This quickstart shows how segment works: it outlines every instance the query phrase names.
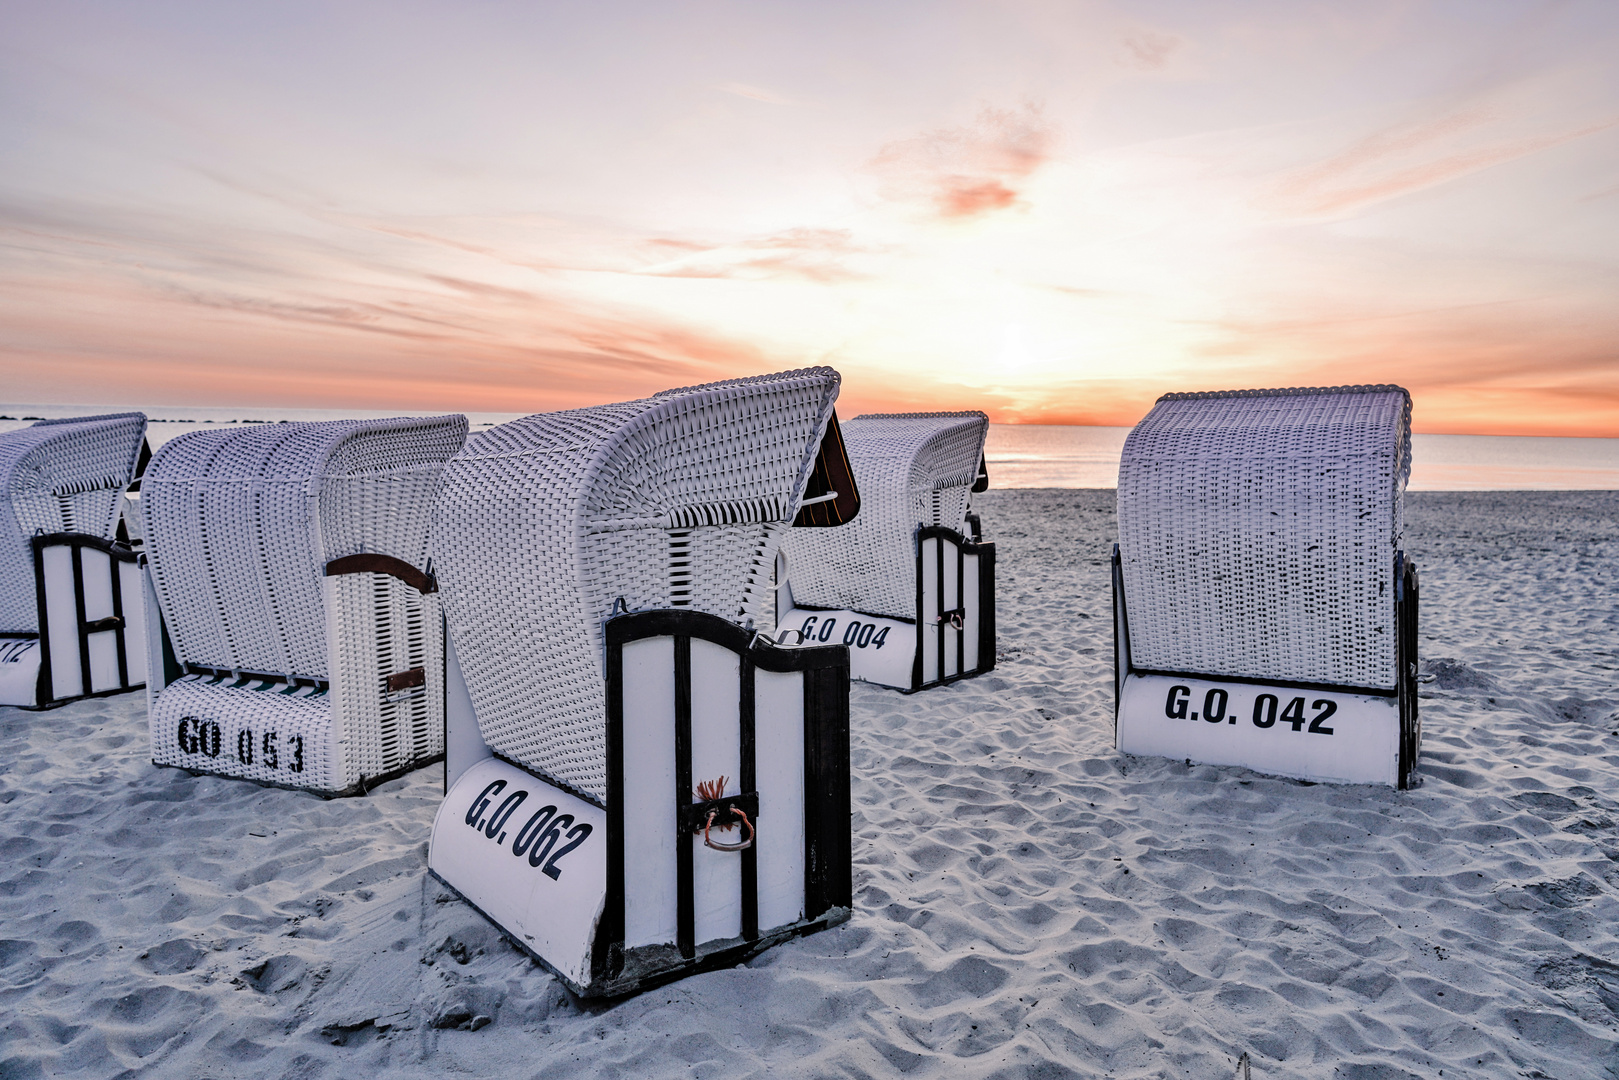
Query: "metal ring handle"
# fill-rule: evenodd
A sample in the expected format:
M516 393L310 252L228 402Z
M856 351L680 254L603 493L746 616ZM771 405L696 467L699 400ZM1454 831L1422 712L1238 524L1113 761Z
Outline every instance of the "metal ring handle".
M703 834L704 845L717 851L736 852L753 847L755 833L754 828L745 812L738 807L732 806L730 812L740 817L747 831L746 839L735 844L716 843L710 837L709 833L718 812L717 808L708 811Z

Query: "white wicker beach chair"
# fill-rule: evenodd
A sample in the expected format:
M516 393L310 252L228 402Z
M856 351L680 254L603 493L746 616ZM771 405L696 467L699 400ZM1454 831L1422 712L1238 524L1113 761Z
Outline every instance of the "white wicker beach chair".
M140 501L150 593L148 696L154 762L334 795L356 793L442 755L442 619L426 561L432 494L444 462L465 442L467 420L458 416L279 424L187 433L159 449L146 473Z
M1410 397L1394 385L1164 395L1125 441L1118 486L1119 539L1113 559L1116 633L1116 744L1122 751L1236 765L1297 778L1409 786L1421 741L1416 696L1418 578L1403 551L1403 498L1410 467Z
M0 436L0 704L42 708L86 696L120 692L141 686L144 678L142 596L134 553L118 539L119 512L124 492L144 464L146 417L139 412L42 421Z
M822 516L859 506L834 442L837 372L816 368L676 390L634 402L532 416L476 435L447 467L435 505L433 547L448 626L446 799L433 828L429 867L583 996L617 995L739 959L784 938L846 917L850 898L847 651L841 647L789 649L773 645L773 564L782 537L809 500Z
M842 434L861 499L859 516L835 528L796 529L785 539L779 572L780 628L819 642L841 642L851 648L851 677L912 691L993 670L995 659L994 544L982 542L977 516L969 513L970 495L988 488L983 456L988 417L975 412L860 415L843 425Z

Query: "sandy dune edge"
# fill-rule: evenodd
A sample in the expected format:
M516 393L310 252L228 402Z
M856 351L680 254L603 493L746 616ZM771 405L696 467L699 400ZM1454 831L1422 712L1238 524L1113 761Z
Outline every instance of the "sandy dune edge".
M0 1077L153 1075L187 1077L494 1076L1229 1077L1239 1052L1252 1053L1255 1077L1619 1076L1619 734L1619 497L1611 493L1413 495L1410 546L1424 573L1425 784L1413 793L1313 785L1112 752L1106 554L1113 530L1112 492L990 492L982 506L1001 555L1002 668L992 676L910 698L857 685L854 694L856 913L850 925L769 952L751 966L702 976L606 1009L583 1009L422 870L441 774L426 769L359 799L333 801L150 766L140 695L86 702L41 715L0 709Z

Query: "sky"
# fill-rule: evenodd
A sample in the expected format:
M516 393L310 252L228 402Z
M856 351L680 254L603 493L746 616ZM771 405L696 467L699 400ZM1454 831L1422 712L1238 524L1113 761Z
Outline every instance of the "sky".
M820 363L843 372L841 411L984 408L996 422L1131 425L1166 391L1395 382L1412 390L1419 432L1619 436L1619 3L1596 2L1002 2L312 3L0 1L0 400L532 412L638 397L666 387Z

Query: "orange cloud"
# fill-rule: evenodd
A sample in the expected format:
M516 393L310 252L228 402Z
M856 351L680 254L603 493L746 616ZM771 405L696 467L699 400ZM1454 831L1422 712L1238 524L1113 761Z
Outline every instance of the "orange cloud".
M1216 325L1217 332L1200 352L1218 372L1219 385L1203 385L1192 372L1177 389L1222 389L1243 381L1256 386L1313 385L1390 382L1405 386L1414 395L1414 428L1429 433L1619 437L1619 312L1596 317L1564 302L1476 304L1382 316L1276 320L1231 320Z
M1171 34L1167 34L1144 28L1136 28L1126 33L1120 41L1124 54L1119 58L1122 64L1142 70L1155 71L1166 67L1171 57L1183 44L1181 39Z
M1018 110L984 109L972 125L931 131L919 136L886 144L866 167L879 178L881 195L892 201L922 206L944 221L979 217L1017 204L1021 183L1048 160L1055 133L1037 105L1027 104Z
M636 271L645 275L682 278L747 280L793 279L822 284L832 284L866 279L869 275L848 267L845 257L878 253L882 249L857 243L848 229L802 227L728 244L704 245L686 241L656 239L652 243L691 254Z

